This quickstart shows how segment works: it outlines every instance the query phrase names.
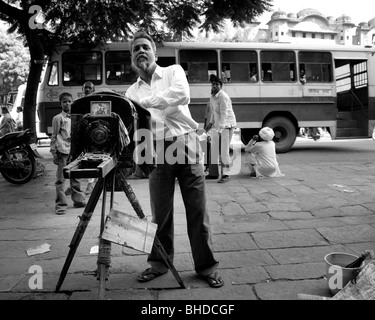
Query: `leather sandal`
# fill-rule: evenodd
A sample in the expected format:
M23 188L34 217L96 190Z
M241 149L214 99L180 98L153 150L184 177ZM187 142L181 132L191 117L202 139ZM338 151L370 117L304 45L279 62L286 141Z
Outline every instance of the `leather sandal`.
M152 280L155 279L155 278L165 274L157 271L151 268L148 268L140 274L137 278L138 281L141 282L147 282Z
M214 288L218 288L223 286L224 284L224 282L220 275L219 275L217 271L215 271L215 272L206 276L202 276L206 281L208 283L210 287Z
M217 182L220 183L224 183L228 181L229 181L229 176L227 175L226 175L222 176L222 178Z

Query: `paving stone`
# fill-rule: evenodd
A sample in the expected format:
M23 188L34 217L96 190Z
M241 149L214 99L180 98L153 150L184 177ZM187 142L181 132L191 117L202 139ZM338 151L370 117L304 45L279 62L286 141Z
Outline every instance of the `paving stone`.
M254 202L256 203L250 203L242 204L242 207L246 213L250 214L255 213L264 212L268 212L269 210L267 206L266 205L259 202Z
M270 212L271 211L281 211L296 212L300 212L301 210L300 206L298 204L292 203L268 203L266 205Z
M163 291L159 293L159 300L209 300L213 301L228 300L257 300L255 295L251 286L247 285L235 285L225 284L223 287L214 289L210 288L209 289L201 288L186 290L173 290Z
M345 216L346 214L342 212L339 208L331 207L328 207L324 208L316 210L312 210L311 213L316 217L322 218L331 217L336 217Z
M227 215L241 215L241 214L245 215L246 213L242 207L237 203L233 202L231 202L229 203L223 204L222 208L221 209L222 214Z
M284 223L289 221L286 220L294 220L298 221L298 219L304 219L309 220L307 219L312 219L313 217L310 212L301 212L278 211L270 211L268 214L273 218L277 220L283 220Z
M12 292L28 292L32 293L49 292L55 292L56 287L58 283L60 277L60 273L56 274L47 274L43 273L42 275L41 282L42 288L37 288L35 290L32 286L30 289L30 283L35 285L36 281L34 277L33 279L34 274L26 274L23 278L12 290ZM97 287L99 283L93 273L87 273L77 274L67 273L60 288L60 292L82 290L88 290Z
M326 275L326 264L323 262L312 262L314 263L290 264L276 265L268 266L264 266L265 269L270 275L273 280L291 280L312 279L316 279L321 278Z
M300 293L320 296L327 297L332 297L328 287L325 278L320 280L309 280L287 281L280 281L261 283L254 285L256 296L261 300L298 300L298 294Z
M8 276L0 278L0 292L9 292L23 279L24 275L10 275L12 276Z
M259 249L248 233L238 234L213 235L212 240L213 238L214 250L215 252L230 251L237 251L248 250Z
M353 253L355 252L346 247L348 246L339 245L335 245L331 246L306 247L292 248L272 249L266 251L281 265L295 263L322 262L324 261L324 256L330 253L335 252L346 252Z
M259 222L245 223L227 223L220 225L221 232L224 233L236 233L253 232L257 232L275 230L283 230L288 229L288 227L280 221L274 221L270 220L272 221Z
M349 215L369 215L374 213L361 205L352 205L350 206L344 206L340 208L341 211L348 214Z
M277 248L296 247L305 246L312 246L327 245L328 243L323 238L316 230L308 229L302 230L294 230L280 231L258 232L253 233L254 240L258 246L262 249Z
M375 228L368 225L352 225L350 226L337 227L327 228L318 228L317 231L321 234L332 244L349 243L364 242L371 241L375 241Z
M368 225L373 224L375 223L375 215L373 214L365 216L348 216L337 218L341 221L346 225L351 225L370 224Z
M275 260L264 250L252 250L250 251L223 252L217 252L215 255L216 260L219 261L219 268L238 268L242 267L255 266L270 265L275 264Z
M319 227L333 227L346 225L346 223L339 218L337 217L329 217L322 219L318 218L306 220L298 220L290 221L283 219L283 223L292 229L315 229Z
M120 300L124 301L129 300L155 300L154 293L148 290L135 290L131 289L127 290L109 290L107 289L104 293L104 300ZM99 287L97 290L83 291L74 292L70 295L69 300L99 300Z
M263 212L261 213L256 212L258 213L252 213L244 215L234 215L224 216L221 224L234 223L246 223L263 222L270 221L270 217L268 214Z
M226 284L231 285L229 284L236 285L249 284L253 284L264 281L270 278L270 277L265 268L265 266L252 266L250 267L233 268L227 269L220 269L220 274L224 280Z

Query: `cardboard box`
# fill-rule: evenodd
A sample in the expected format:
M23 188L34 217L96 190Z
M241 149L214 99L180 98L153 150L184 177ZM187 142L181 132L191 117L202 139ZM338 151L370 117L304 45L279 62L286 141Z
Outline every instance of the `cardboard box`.
M153 223L116 210L112 209L107 217L102 235L100 236L105 240L143 252L150 253L152 249L157 227L157 225Z

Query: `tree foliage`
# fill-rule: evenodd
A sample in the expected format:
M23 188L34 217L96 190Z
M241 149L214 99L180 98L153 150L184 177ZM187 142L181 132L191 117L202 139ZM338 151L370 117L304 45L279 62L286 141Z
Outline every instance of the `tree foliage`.
M260 14L271 9L271 0L128 0L0 0L0 19L10 24L9 32L16 31L23 36L30 52L30 69L25 97L24 120L24 125L35 130L35 113L37 86L42 69L42 62L55 46L62 43L68 43L73 46L80 45L88 46L108 41L125 41L129 39L135 30L142 28L148 31L162 42L165 35L159 26L165 26L173 39L179 39L183 32L190 36L193 29L197 27L201 30L219 32L223 21L228 18L236 26L245 23L249 23ZM29 9L36 4L42 13L44 21L35 29L35 11Z
M0 28L0 92L7 93L7 92L16 90L18 86L26 82L28 77L30 56L28 51L23 45L22 41L18 39L16 34L7 34L4 30Z

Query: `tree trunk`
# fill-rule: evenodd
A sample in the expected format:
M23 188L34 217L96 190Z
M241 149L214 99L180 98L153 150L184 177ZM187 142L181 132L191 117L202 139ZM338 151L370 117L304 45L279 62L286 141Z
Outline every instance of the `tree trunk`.
M29 46L30 54L30 67L25 96L24 108L23 112L24 116L23 120L24 128L30 128L35 134L35 140L36 142L38 128L36 128L36 114L37 94L45 56L44 52L44 48L37 30L30 30L26 35Z
M23 112L24 116L23 125L24 123L24 128L29 128L35 133L37 132L36 123L36 115L35 117L36 110L37 94L39 82L42 71L43 64L39 64L31 60L29 73L26 90L25 95L24 108Z

